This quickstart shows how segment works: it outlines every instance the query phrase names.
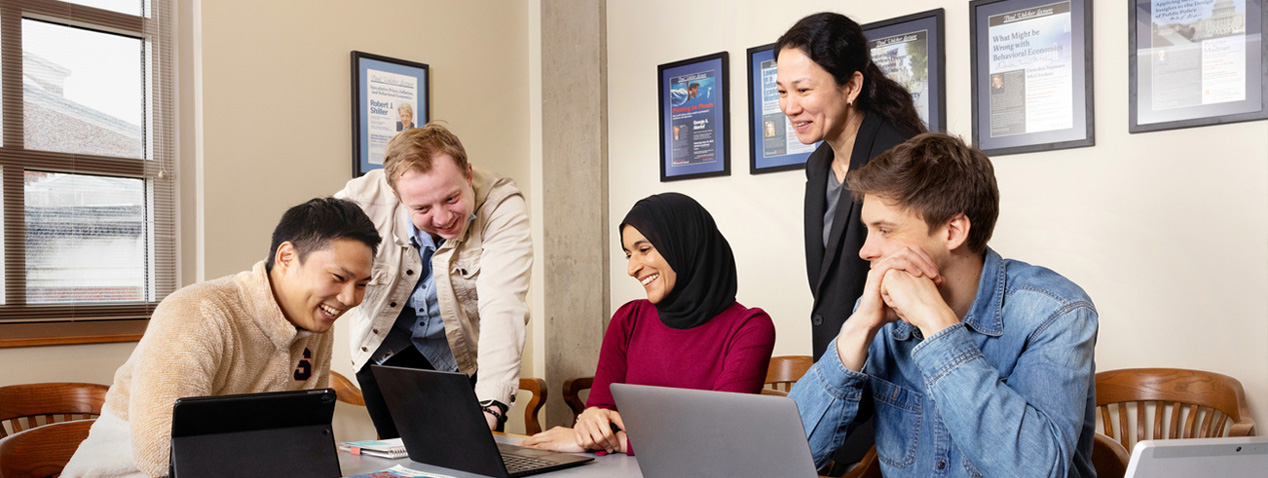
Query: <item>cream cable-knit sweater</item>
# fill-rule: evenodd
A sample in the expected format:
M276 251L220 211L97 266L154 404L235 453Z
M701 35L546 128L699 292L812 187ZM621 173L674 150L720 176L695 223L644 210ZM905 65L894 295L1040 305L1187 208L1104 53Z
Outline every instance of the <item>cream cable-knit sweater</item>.
M63 472L63 477L165 476L167 472L173 403L179 397L219 395L321 388L328 386L333 331L319 334L298 329L283 316L271 290L263 260L249 271L182 288L166 297L154 311L148 329L125 364L117 370L100 417Z

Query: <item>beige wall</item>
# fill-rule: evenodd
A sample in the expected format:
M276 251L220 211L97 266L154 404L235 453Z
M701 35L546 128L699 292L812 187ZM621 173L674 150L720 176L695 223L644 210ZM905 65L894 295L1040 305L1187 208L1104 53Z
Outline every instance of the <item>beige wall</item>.
M357 50L430 64L432 74L432 118L442 120L463 140L473 164L512 176L532 199L529 151L528 2L473 1L316 1L184 0L179 4L190 16L182 56L189 70L181 85L188 120L199 124L182 130L198 138L183 137L183 158L183 172L197 175L196 181L182 182L182 254L185 282L218 277L244 270L267 255L271 231L283 210L308 198L333 194L351 177L350 50ZM71 379L109 384L114 370L125 360L135 344L0 349L0 384ZM373 436L363 411L342 406L335 422L337 439ZM345 323L336 325L334 369L352 377ZM532 369L531 347L526 355L526 368Z
M1127 10L1118 2L1095 2L1094 49L1096 147L995 158L1003 208L991 246L1006 256L1050 267L1084 286L1096 303L1101 319L1096 363L1101 370L1141 366L1185 367L1224 372L1243 381L1259 424L1268 421L1268 303L1263 298L1268 281L1268 121L1135 135L1127 133ZM765 309L775 318L778 334L775 354L809 354L809 294L805 276L801 210L805 174L798 171L753 176L748 171L746 48L771 43L800 17L822 10L839 11L865 23L941 7L946 8L948 117L951 133L971 137L968 3L921 0L898 2L801 1L791 2L701 0L696 2L662 1L612 1L608 3L610 222L613 229L634 201L656 192L679 191L695 197L712 212L735 250L740 275L739 301ZM725 50L730 54L732 176L666 183L658 182L656 65ZM613 249L612 308L644 294L618 265L622 258Z
M539 1L314 1L180 0L180 7L191 16L182 36L182 130L182 279L187 282L240 271L265 255L273 222L288 205L336 191L350 175L349 51L354 49L429 63L433 69L433 116L445 119L464 140L475 163L514 176L530 198L530 212L539 218L544 205L532 198L541 181ZM1098 369L1154 365L1207 369L1234 375L1246 385L1258 422L1268 423L1268 307L1262 298L1268 278L1268 121L1137 135L1127 134L1126 11L1113 2L1096 2L1094 16L1097 147L996 158L1004 210L992 246L1005 255L1054 268L1087 288L1101 312ZM949 123L953 133L969 135L968 4L927 0L883 3L717 1L693 2L612 1L608 3L610 227L642 196L673 189L694 196L713 212L735 248L740 270L740 301L769 310L778 325L777 354L807 354L809 294L805 285L800 218L803 177L798 171L755 176L747 174L745 48L771 42L800 16L834 8L865 22L943 6L947 8ZM654 74L657 64L723 50L731 52L733 100L732 177L669 183L658 183ZM0 349L0 385L53 380L107 383L134 346L129 343ZM533 324L524 368L542 371L541 266L535 263ZM618 249L612 248L612 308L642 294L624 272ZM336 426L340 439L367 430L354 413L342 408ZM335 369L350 374L346 347L336 348ZM666 22L665 10L680 18L718 18L717 22ZM337 326L336 342L346 344L347 330Z

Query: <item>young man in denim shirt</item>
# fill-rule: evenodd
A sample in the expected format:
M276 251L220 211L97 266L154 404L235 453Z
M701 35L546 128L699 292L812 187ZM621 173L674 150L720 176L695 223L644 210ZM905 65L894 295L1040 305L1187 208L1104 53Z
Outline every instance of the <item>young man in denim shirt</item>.
M1096 476L1091 462L1095 404L1093 355L1097 332L1097 312L1082 288L1051 270L1003 258L987 246L998 214L999 196L990 159L954 136L928 132L897 146L846 177L855 199L863 201L861 218L869 232L860 256L872 263L864 292L833 345L796 385L790 395L798 404L815 460L821 466L864 416L876 414L876 450L886 477L948 476L1077 477Z

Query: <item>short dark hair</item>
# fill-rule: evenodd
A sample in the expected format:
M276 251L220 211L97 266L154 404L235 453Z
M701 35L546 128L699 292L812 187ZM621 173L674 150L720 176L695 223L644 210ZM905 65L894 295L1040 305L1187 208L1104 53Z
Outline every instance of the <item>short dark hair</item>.
M290 242L297 252L301 264L311 252L328 248L331 241L339 239L353 239L363 243L371 248L372 254L377 254L377 246L381 243L381 238L373 223L357 204L349 200L329 197L316 198L295 206L286 211L273 232L270 250L266 263L266 269L271 271L279 246L285 242Z
M964 143L960 138L941 133L924 133L892 148L847 175L847 185L856 201L861 201L866 194L897 202L901 208L913 211L924 220L930 229L939 227L962 212L970 221L970 229L966 244L975 253L984 253L999 214L999 193L991 161L981 151Z

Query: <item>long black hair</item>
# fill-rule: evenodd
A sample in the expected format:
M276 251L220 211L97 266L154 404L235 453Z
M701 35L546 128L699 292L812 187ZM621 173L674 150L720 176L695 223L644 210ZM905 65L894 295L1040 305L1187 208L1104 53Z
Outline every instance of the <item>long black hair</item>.
M864 78L862 90L856 100L857 107L866 112L878 114L895 125L916 134L927 131L915 108L911 95L903 86L885 76L871 59L867 46L867 40L860 25L844 15L830 12L823 12L804 17L777 40L774 51L776 60L783 49L794 48L802 51L813 61L832 75L839 86L846 84L855 72L861 72Z

